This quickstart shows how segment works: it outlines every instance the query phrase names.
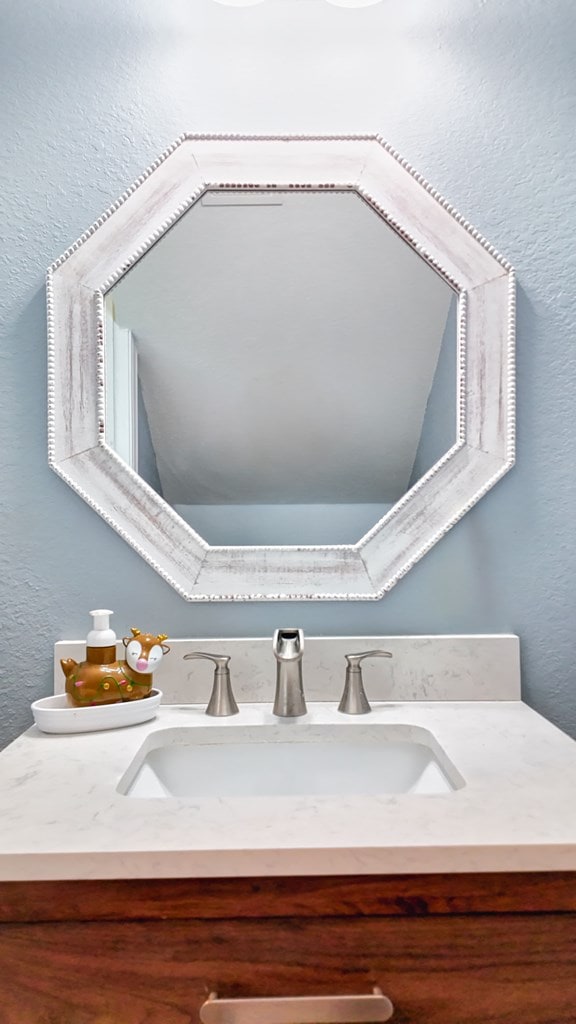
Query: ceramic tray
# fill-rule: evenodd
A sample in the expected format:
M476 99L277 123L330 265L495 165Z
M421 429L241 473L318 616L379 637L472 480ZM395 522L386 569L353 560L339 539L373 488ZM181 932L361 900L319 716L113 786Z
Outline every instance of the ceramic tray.
M112 729L145 722L155 717L162 698L162 691L153 689L149 697L140 700L107 705L101 705L86 707L77 707L70 705L66 694L61 694L41 699L31 705L35 723L40 730L47 733L78 733Z

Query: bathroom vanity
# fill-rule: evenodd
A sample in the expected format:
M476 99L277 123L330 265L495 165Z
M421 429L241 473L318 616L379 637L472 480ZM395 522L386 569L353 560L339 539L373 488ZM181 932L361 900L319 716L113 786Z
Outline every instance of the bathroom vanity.
M198 1021L200 1008L213 990L224 1000L279 997L368 995L376 985L394 1004L393 1022L411 1024L573 1024L576 995L576 872L489 874L375 875L218 879L155 879L147 880L1 883L0 980L2 1024L181 1024ZM271 1022L278 1018L263 1010L241 1020ZM333 1016L331 1020L359 1019Z
M5 1024L231 1024L393 1020L406 1024L573 1024L576 1001L576 744L520 701L517 637L307 638L304 675L308 713L282 720L272 714L271 639L210 641L216 653L228 655L239 714L220 718L206 716L213 666L185 656L206 649L207 641L173 641L159 683L169 701L154 720L128 728L81 735L47 736L32 728L0 756L0 1020ZM338 712L345 652L367 649L384 648L394 656L365 663L365 685L374 709L364 716ZM57 644L56 658L75 653L79 644ZM250 1002L315 997L312 1003Z

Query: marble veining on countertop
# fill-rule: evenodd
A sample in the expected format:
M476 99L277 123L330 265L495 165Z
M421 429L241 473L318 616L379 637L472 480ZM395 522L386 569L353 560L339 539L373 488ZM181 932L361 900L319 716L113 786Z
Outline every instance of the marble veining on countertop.
M331 703L310 704L307 718L281 723L280 728L297 729L302 721L320 726L349 723L357 738L368 725L400 725L429 730L466 783L451 793L322 797L300 796L192 799L131 799L118 791L118 785L147 737L162 729L233 728L277 724L268 704L244 704L235 718L209 719L200 705L164 706L155 720L129 728L68 736L48 736L33 727L0 755L0 879L66 879L152 877L194 877L531 870L576 870L576 743L518 700L377 703L371 715L344 719Z

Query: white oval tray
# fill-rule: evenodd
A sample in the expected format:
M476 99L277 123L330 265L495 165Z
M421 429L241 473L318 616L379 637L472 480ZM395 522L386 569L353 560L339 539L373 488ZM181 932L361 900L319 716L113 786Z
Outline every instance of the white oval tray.
M67 694L61 694L41 699L31 705L35 723L40 730L47 733L80 733L119 728L148 721L156 716L162 697L162 691L153 689L149 697L140 700L107 705L100 705L85 707L79 707L69 704Z

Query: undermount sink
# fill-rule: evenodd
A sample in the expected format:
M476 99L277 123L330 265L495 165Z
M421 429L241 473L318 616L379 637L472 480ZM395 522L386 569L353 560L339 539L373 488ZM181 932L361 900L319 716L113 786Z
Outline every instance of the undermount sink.
M376 796L395 794L444 794L463 787L464 781L430 732L424 728L399 725L310 725L297 720L276 725L217 727L187 727L160 730L149 736L120 782L118 792L136 798L227 799L263 797L307 797Z

